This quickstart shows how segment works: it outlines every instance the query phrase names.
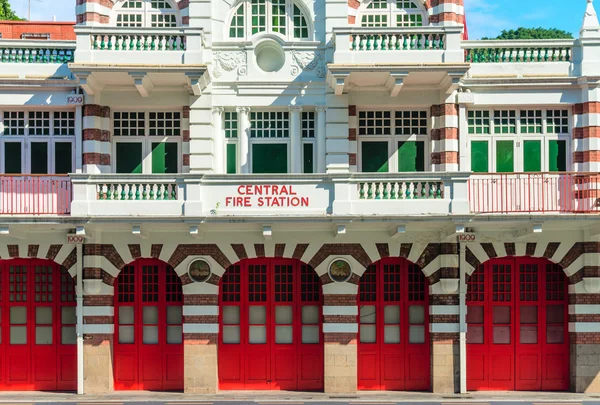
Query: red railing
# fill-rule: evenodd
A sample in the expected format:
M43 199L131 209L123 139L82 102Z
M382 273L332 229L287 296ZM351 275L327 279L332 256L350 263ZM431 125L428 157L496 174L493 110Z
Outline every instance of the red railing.
M469 181L469 197L471 212L476 213L600 213L600 174L596 173L507 173L505 174L473 174Z
M56 175L48 176L26 175L0 175L0 215L66 215L70 214L71 203L72 199L72 191L71 182L69 177Z

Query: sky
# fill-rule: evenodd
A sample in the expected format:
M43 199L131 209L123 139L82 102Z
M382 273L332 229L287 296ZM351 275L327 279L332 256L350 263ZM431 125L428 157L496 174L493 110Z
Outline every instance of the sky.
M499 34L503 29L513 29L520 26L531 27L559 28L572 33L576 37L580 29L586 5L586 0L464 0L470 39L478 39L482 37L493 37ZM75 0L31 0L31 20L52 20L54 16L59 21L75 21ZM9 0L13 9L20 17L27 17L27 6L28 0ZM596 6L600 13L600 1L596 1Z

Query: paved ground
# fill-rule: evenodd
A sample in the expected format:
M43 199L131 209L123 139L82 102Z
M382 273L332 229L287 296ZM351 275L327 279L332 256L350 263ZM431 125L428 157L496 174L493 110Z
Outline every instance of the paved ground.
M40 403L44 405L59 405L64 404L93 405L200 405L302 405L306 403L312 405L322 404L333 405L383 405L406 404L431 405L512 405L519 404L536 405L540 404L547 405L600 405L600 394L544 393L513 392L473 393L462 395L440 395L428 393L375 392L343 395L316 393L278 392L230 392L214 395L194 395L178 393L132 392L123 392L104 395L79 395L60 393L36 393L0 392L0 405L32 405Z

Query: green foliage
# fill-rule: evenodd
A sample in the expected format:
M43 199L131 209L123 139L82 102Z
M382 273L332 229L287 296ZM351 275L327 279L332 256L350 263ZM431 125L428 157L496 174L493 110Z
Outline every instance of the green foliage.
M0 20L6 20L19 21L24 19L18 17L12 10L10 5L9 0L0 0Z
M495 38L481 38L484 40L513 40L544 39L571 39L573 38L572 34L566 31L553 28L544 28L540 27L536 28L527 28L521 27L515 30L503 30L500 35Z

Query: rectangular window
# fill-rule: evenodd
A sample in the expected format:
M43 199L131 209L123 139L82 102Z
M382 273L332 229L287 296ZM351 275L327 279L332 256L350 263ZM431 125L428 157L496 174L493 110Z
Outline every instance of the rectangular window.
M54 169L55 174L67 174L72 172L72 142L56 142L55 145L54 157L55 161L55 171Z
M302 138L315 138L315 112L302 112Z
M261 144L252 144L252 171L256 174L280 174L288 172L287 144Z
M490 112L488 111L474 110L476 111L468 111L468 130L469 134L490 134Z
M289 138L289 112L251 112L251 119L250 138Z
M399 14L395 17L397 18L396 23L397 27L419 27L423 25L422 16L421 14Z
M227 144L226 146L227 160L227 174L236 174L237 172L237 145L235 144Z
M395 123L396 135L427 135L428 131L428 126L427 111L395 111Z
M5 168L4 172L7 174L22 174L22 144L19 142L5 142L4 145L4 160Z
M389 165L388 161L389 157L388 142L361 142L362 172L389 172Z
M238 138L238 116L237 112L224 112L224 123L225 137L229 139L230 138Z
M542 134L542 110L522 110L521 113L520 123L521 125L521 133L526 134Z
M152 173L159 174L178 173L178 144L176 143L160 142L162 143L152 143Z
M29 112L29 135L50 135L50 111L38 111L36 112Z
M548 155L549 162L549 172L562 172L567 171L567 163L566 140L549 140L549 157Z
M387 15L369 14L364 14L361 23L362 28L363 27L387 27L388 25L388 20Z
M489 142L487 141L471 141L471 171L477 173L485 173L489 172L489 152L488 148Z
M134 173L142 173L142 143L136 142L122 142L116 144L116 172L125 174Z
M115 112L113 124L114 128L114 136L145 136L145 112Z
M547 125L547 133L554 134L569 134L569 114L568 110L548 110L546 119Z
M516 110L502 110L500 111L494 111L494 134L516 134Z
M541 172L542 168L541 141L537 140L527 140L523 142L523 164L524 172Z
M4 114L4 135L25 135L25 112L21 111L17 112L7 111Z
M31 174L48 174L48 142L31 142L31 153L30 157L31 167Z
M406 142L398 142L398 172L421 172L425 170L424 142L419 142L410 141Z
M71 111L61 111L59 112L54 112L54 119L53 123L54 127L54 135L69 136L75 136L75 113Z
M391 135L391 111L359 111L359 135Z
M496 141L496 172L501 173L510 173L514 172L514 141Z
M313 159L314 161L313 144L311 143L304 143L303 146L303 173L307 174L311 174L314 173L314 164Z
M260 32L264 32L266 29L266 4L265 0L251 0L252 30L253 35Z
M281 34L286 36L286 20L287 16L286 9L286 0L271 0L272 10L272 27L273 31Z
M149 112L149 126L148 135L153 136L181 136L181 113L177 112Z

